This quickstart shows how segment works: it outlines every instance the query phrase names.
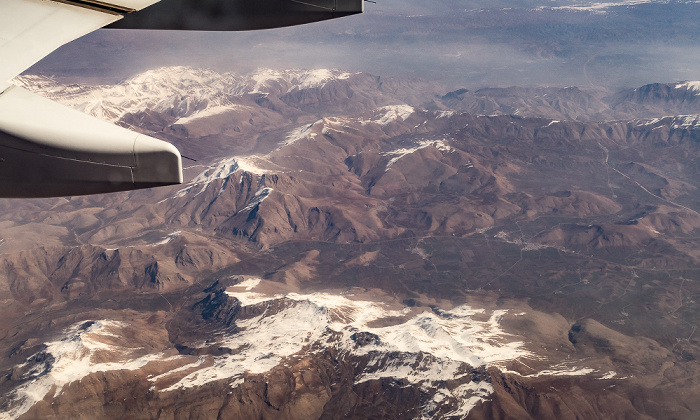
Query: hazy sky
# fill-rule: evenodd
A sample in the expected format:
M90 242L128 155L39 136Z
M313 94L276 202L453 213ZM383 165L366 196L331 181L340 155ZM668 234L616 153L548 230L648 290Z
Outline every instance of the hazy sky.
M700 4L692 2L662 2L586 10L566 8L560 6L591 6L592 2L529 0L462 1L458 0L377 0L376 4L366 3L366 14L304 26L263 31L224 33L101 30L61 48L31 71L62 75L76 75L88 81L117 80L151 68L170 65L187 65L225 71L246 72L261 67L332 67L355 71L364 71L383 76L409 75L441 81L452 87L560 85L597 86L638 86L646 83L700 79Z

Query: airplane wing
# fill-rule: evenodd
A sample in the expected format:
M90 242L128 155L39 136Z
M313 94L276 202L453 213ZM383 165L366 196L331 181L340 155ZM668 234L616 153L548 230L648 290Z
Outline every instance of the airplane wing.
M362 12L363 0L159 0L22 0L0 0L0 197L46 197L91 194L128 190L181 183L183 179L181 157L176 148L166 142L101 121L51 101L11 84L10 80L62 45L104 26L146 29L242 30L286 26L334 18Z
M156 4L138 13L129 14L123 19L109 26L115 28L144 29L156 29L236 31L275 28L315 22L347 16L363 12L364 0L198 0L162 0Z

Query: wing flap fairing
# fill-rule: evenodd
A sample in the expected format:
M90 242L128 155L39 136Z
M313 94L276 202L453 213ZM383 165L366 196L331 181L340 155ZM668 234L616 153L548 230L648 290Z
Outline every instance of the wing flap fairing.
M297 25L342 17L363 12L364 0L162 0L138 13L128 14L121 20L109 26L113 28L138 29L221 31L235 31L265 29Z

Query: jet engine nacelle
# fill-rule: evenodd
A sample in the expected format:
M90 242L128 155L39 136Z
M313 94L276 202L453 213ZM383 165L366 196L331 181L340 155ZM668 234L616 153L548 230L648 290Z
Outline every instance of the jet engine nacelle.
M11 87L0 96L0 197L47 197L91 194L130 190L183 183L181 157L177 149L169 143L99 120L17 87Z

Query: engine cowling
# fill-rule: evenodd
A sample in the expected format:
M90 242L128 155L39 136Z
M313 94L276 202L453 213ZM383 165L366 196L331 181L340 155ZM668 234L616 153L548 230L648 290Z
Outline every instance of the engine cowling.
M47 197L81 195L130 190L183 183L181 156L175 146L163 141L110 124L61 105L18 87L10 87L0 97L0 197Z

